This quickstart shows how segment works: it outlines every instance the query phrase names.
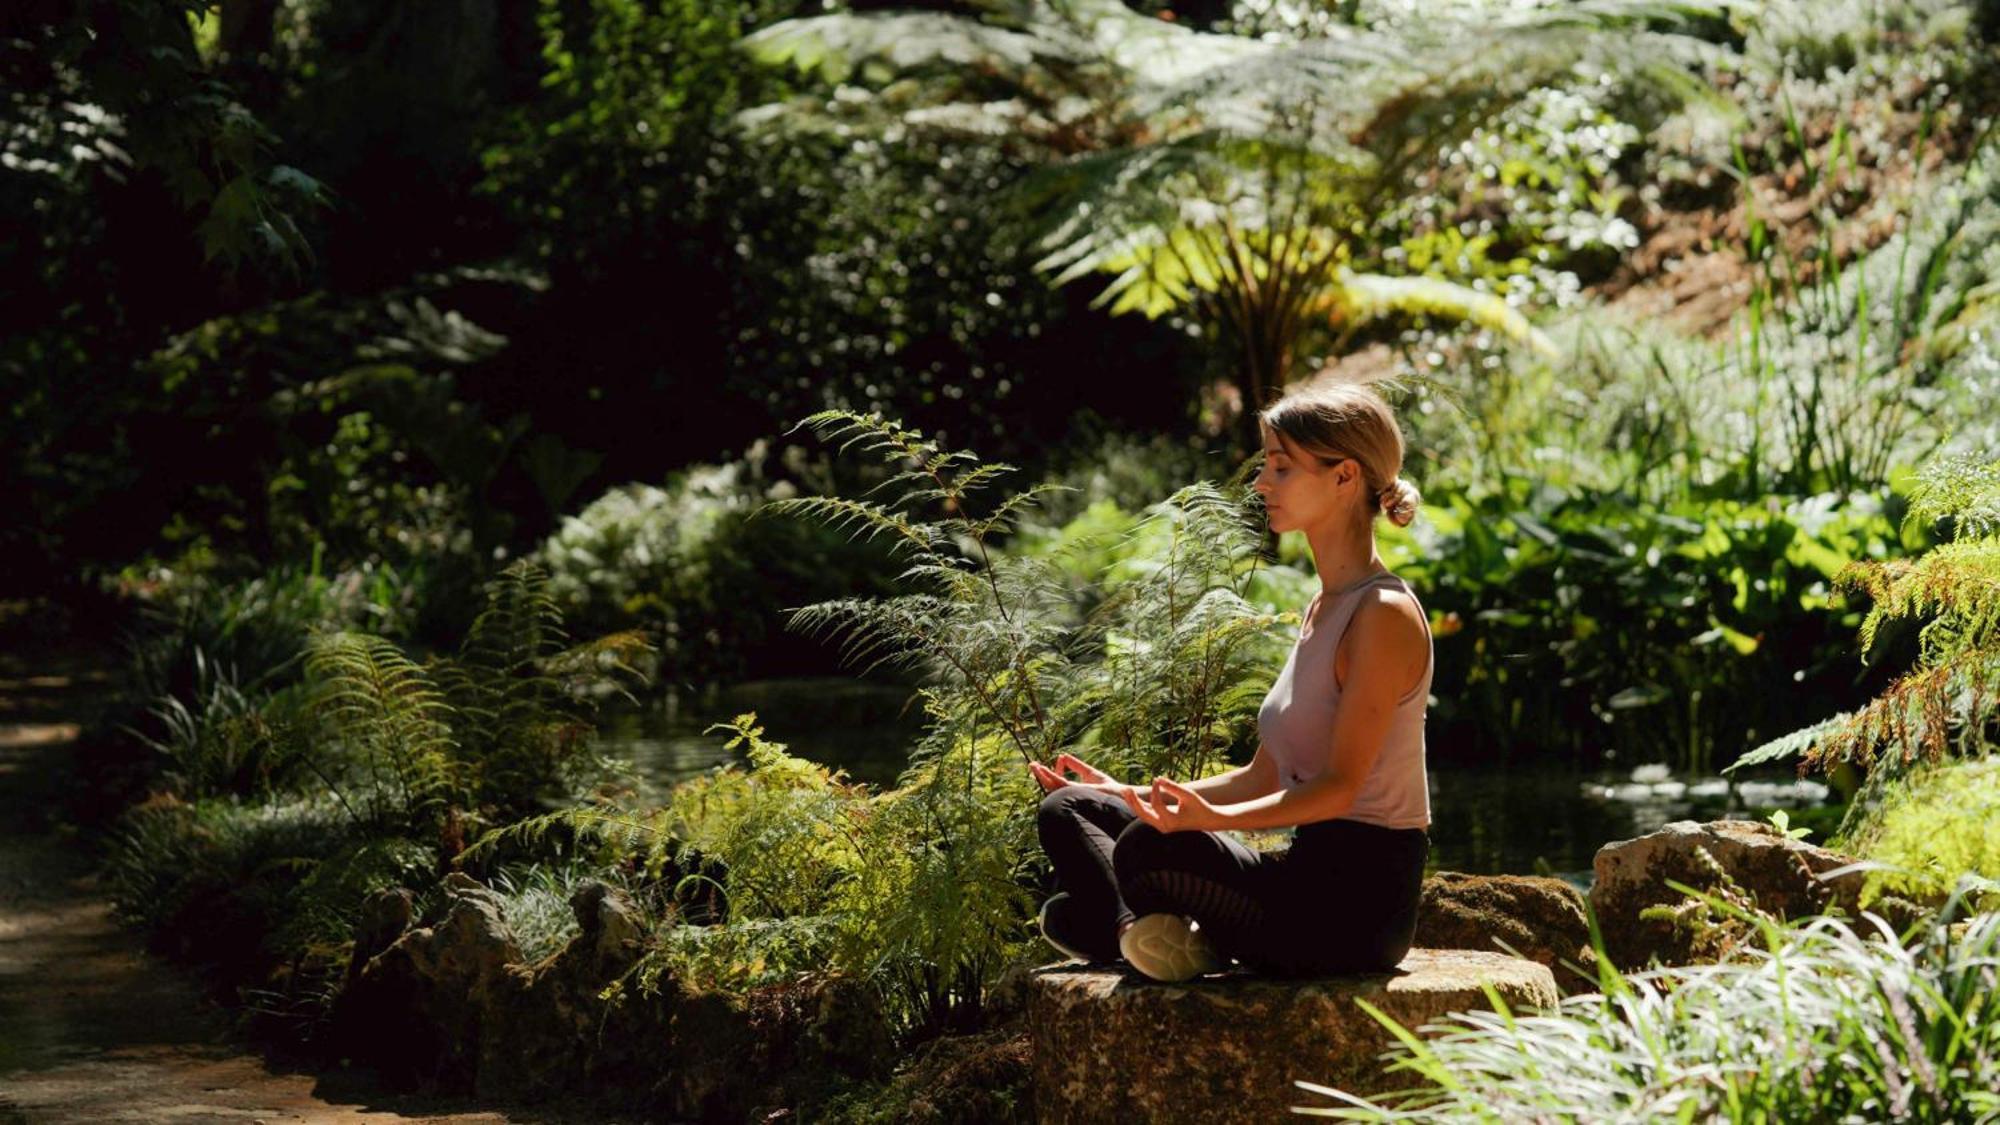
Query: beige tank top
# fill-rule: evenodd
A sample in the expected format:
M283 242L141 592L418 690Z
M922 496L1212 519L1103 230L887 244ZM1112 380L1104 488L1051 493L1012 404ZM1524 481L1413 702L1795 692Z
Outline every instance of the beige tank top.
M1309 634L1302 633L1258 712L1259 733L1266 749L1277 765L1281 787L1291 789L1323 773L1330 759L1333 717L1341 692L1334 673L1335 655L1341 637L1369 588L1392 582L1415 598L1407 583L1391 573L1381 571L1331 594L1331 602ZM1351 805L1340 818L1396 829L1429 827L1430 813L1425 757L1424 720L1434 665L1426 616L1427 657L1422 678L1396 705L1379 755ZM1316 595L1306 611L1306 622L1313 622L1313 609L1323 595Z

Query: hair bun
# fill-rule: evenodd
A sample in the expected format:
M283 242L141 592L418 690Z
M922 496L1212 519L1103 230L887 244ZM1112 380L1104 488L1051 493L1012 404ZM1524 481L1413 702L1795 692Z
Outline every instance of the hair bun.
M1417 488L1399 476L1379 492L1377 501L1381 510L1396 526L1406 527L1412 524L1421 501L1421 495Z

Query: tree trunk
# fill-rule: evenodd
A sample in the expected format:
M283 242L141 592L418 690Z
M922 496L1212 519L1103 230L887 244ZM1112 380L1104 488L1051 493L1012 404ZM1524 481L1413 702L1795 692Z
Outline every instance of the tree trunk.
M1236 380L1242 402L1238 428L1244 443L1242 451L1246 456L1261 447L1262 439L1258 419L1260 412L1281 394L1289 379L1290 357L1284 334L1259 309L1248 324L1242 325L1238 347L1240 363Z

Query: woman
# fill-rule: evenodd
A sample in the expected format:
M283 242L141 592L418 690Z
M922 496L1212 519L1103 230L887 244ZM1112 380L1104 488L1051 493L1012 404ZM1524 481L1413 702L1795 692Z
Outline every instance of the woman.
M1410 948L1430 822L1422 724L1433 670L1427 615L1406 583L1386 570L1375 548L1374 519L1383 514L1402 527L1413 519L1419 493L1400 477L1404 444L1392 411L1373 387L1323 376L1284 395L1260 415L1265 461L1254 482L1273 530L1305 533L1322 587L1305 609L1299 638L1259 711L1260 745L1248 765L1190 783L1155 777L1144 789L1115 781L1069 753L1029 767L1045 791L1037 826L1061 890L1040 912L1041 931L1063 953L1088 960L1125 959L1148 977L1172 982L1219 969L1232 957L1261 972L1292 976L1387 970ZM1221 831L1297 827L1287 849L1260 854Z

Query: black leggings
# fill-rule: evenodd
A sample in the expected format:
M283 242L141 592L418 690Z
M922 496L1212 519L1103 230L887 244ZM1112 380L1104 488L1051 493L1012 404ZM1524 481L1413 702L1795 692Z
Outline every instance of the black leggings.
M1163 833L1139 820L1122 801L1096 788L1069 784L1046 795L1038 809L1038 832L1060 889L1069 893L1067 928L1083 951L1106 961L1117 957L1116 931L1123 922L1150 913L1176 913L1196 919L1219 953L1261 972L1287 977L1386 970L1398 964L1410 948L1429 839L1423 829L1391 829L1338 818L1300 826L1289 848L1261 854L1222 834L1194 831Z

